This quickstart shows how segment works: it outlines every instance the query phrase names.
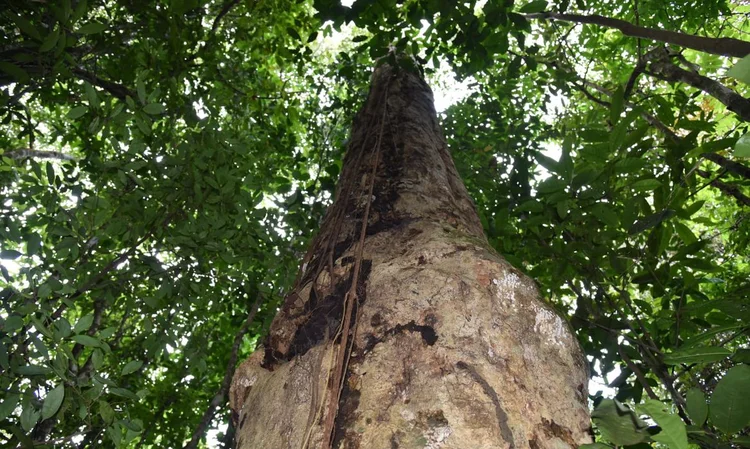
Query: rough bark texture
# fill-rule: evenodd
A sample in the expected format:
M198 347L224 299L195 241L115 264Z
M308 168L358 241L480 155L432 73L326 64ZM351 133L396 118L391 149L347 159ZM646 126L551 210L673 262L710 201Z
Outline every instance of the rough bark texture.
M588 441L587 370L583 355L567 324L541 300L533 282L502 259L488 245L474 207L458 175L438 125L430 89L418 75L384 65L375 71L368 100L356 119L336 198L301 270L297 284L274 321L263 351L257 351L237 369L230 394L239 448L323 448L329 430L334 448L574 448ZM350 343L341 386L334 381L336 352L346 332ZM340 328L348 290L356 292L351 329ZM365 229L358 282L351 288L361 230ZM331 403L338 409L333 430L326 428L326 411Z

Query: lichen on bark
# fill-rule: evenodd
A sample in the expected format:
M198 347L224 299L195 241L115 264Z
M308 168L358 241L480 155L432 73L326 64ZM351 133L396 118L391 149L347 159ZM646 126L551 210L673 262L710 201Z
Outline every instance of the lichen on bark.
M273 323L263 351L256 351L235 373L230 401L237 421L237 440L239 448L317 448L330 439L333 448L572 448L589 441L585 359L567 324L552 308L544 304L533 281L508 264L488 245L476 211L456 170L440 130L429 87L417 74L382 64L373 74L369 97L355 121L335 199L314 242L294 288ZM338 386L331 380L345 332L347 344L342 381ZM353 325L343 330L341 326L348 291L354 293ZM336 409L334 426L327 426L325 409ZM352 288L354 267L359 267L356 285Z

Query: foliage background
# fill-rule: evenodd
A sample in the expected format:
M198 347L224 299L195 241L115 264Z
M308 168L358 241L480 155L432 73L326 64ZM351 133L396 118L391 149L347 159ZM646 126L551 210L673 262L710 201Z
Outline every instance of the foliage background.
M601 14L644 26L703 36L748 39L750 7L740 1L499 1L455 3L430 0L357 0L350 8L335 1L239 0L102 1L68 0L37 2L10 0L0 13L0 240L0 299L0 442L6 447L165 447L232 446L225 392L234 365L256 347L295 273L333 192L353 115L365 97L374 58L385 55L389 45L415 55L433 85L445 83L446 73L471 86L465 97L441 114L444 131L465 182L476 203L491 244L512 263L536 279L551 302L569 318L591 362L592 376L610 388L591 392L598 444L722 447L749 446L750 403L739 399L750 390L749 184L747 119L729 110L716 96L680 80L665 80L649 57L662 43L629 37L612 28L550 20L535 13ZM672 46L666 63L703 76L748 101L748 68L726 73L738 59ZM650 425L631 414L651 417Z

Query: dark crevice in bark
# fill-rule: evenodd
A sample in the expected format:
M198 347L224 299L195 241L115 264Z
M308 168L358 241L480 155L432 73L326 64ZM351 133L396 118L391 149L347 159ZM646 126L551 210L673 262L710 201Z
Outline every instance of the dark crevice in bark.
M306 302L304 312L306 319L297 329L287 354L281 354L273 350L271 346L267 346L263 366L271 370L280 361L288 361L307 352L313 347L321 343L327 337L332 338L336 333L340 325L343 312L344 298L351 285L351 277L347 277L347 279L337 283L332 293L321 299L318 298L314 288L310 292L310 296ZM361 305L366 299L366 284L373 262L369 260L363 260L357 288L358 301L357 306ZM342 260L342 264L352 263L351 259L347 257Z
M346 449L358 449L360 446L360 434L351 428L351 424L356 422L361 394L359 390L352 389L350 383L351 379L347 374L341 394L336 422L332 447L341 447L341 442Z
M508 417L502 405L501 401L496 391L491 386L484 377L480 375L476 369L470 365L462 361L456 362L456 367L467 372L472 378L476 382L480 385L485 393L492 401L495 408L496 415L501 435L504 441L510 444L510 449L515 449L515 444L513 434L508 424Z
M367 337L367 342L363 350L365 352L369 352L373 350L375 346L387 340L392 336L409 332L410 333L419 333L424 343L428 346L434 345L438 339L438 336L433 326L429 325L419 325L413 320L406 324L399 324L387 330L380 336L371 335ZM377 320L381 319L378 315L373 316L373 320ZM381 324L376 322L376 326Z

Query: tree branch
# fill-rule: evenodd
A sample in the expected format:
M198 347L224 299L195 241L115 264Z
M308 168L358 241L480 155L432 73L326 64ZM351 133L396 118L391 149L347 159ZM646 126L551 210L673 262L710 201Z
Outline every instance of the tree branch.
M123 85L106 80L79 68L73 68L72 71L76 76L91 83L107 91L120 100L125 101L126 97L129 96L135 99L136 94Z
M750 198L743 194L737 186L725 183L717 179L713 179L708 184L718 189L724 193L733 197L734 197L740 207L745 206L750 207ZM709 179L713 176L709 173L702 170L695 170L703 178Z
M229 13L231 9L241 2L238 0L230 0L225 4L217 15L213 22L211 29L212 34L215 32L224 16Z
M17 160L30 158L37 159L54 159L68 161L74 161L77 159L73 156L56 151L47 151L33 150L29 148L17 148L6 153L3 155L11 159Z
M750 101L717 81L696 73L681 68L669 60L669 54L666 48L662 47L653 50L649 52L651 61L648 69L646 73L659 79L670 82L682 82L701 90L717 99L722 103L731 111L737 114L742 120L750 122Z
M718 55L742 58L750 53L750 42L729 38L712 38L634 25L627 21L598 15L563 14L551 12L543 12L522 15L528 19L547 19L586 24L592 24L617 29L625 35L631 37L644 38L660 42L672 44L699 51Z
M225 401L235 369L238 356L238 352L244 336L248 331L260 306L262 297L259 297L252 306L246 320L241 327L235 337L232 347L230 356L220 388L211 400L207 409L204 413L190 440L184 447L184 449L196 449L213 417L215 413L215 409Z
M732 161L718 154L714 153L702 153L701 156L703 158L712 161L726 170L733 173L750 180L750 168L737 162Z

